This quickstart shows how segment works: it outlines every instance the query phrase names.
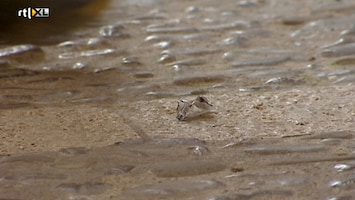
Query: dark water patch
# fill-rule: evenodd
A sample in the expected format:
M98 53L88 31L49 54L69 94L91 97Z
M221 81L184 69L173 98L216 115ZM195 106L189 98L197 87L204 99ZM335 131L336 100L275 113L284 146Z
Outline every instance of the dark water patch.
M27 83L49 83L61 81L66 80L76 80L72 77L59 76L61 75L54 77L46 77L39 79L27 81Z
M58 158L53 166L54 169L57 170L65 171L76 174L80 175L81 172L87 172L93 169L97 169L100 163L99 164L99 159L91 155L89 156L78 155L76 156L67 157L62 156L58 157ZM84 176L87 178L91 177L91 175L98 175L95 173L91 174L88 174Z
M249 139L247 140L237 141L228 143L224 145L221 147L222 149L229 148L235 148L248 146L257 144L256 143L256 141L250 140Z
M325 156L318 157L314 156L313 158L308 158L292 159L277 161L269 163L272 165L287 165L300 164L309 163L326 162L334 162L351 160L355 160L355 156L333 156L323 157Z
M334 167L334 169L338 172L342 172L352 170L355 168L355 163L353 162L346 164L344 163L340 164L336 164Z
M191 154L199 156L206 155L210 153L210 151L207 147L202 145L200 146L201 145L198 145L194 146L190 146L187 148L190 152L191 150Z
M242 47L246 47L248 46L250 42L246 37L238 36L234 36L232 37L228 37L219 42L217 42L217 44L222 45L231 46Z
M146 90L159 89L160 89L160 86L158 85L153 85L147 84L149 85L142 84L144 85L140 85L125 87L117 89L117 92L122 93L139 92Z
M277 78L272 78L266 81L265 84L288 84L292 85L301 83L303 81L296 80L291 78L285 77L275 77Z
M190 49L173 49L165 50L160 54L165 54L180 55L184 55L199 56L211 54L214 54L220 51L221 51L221 49L213 48L198 48L194 49L188 48Z
M313 7L312 10L313 13L330 12L344 12L351 11L355 9L355 4L352 2L326 2L328 3L315 4L317 5Z
M146 71L142 71L140 72L136 72L134 75L134 77L142 79L155 77L154 76L154 74L150 72Z
M250 153L265 154L263 155L275 154L294 153L300 152L301 153L310 153L312 152L325 151L329 149L324 146L314 145L315 146L305 145L298 145L296 146L260 146L252 147L245 149L244 148L244 152Z
M146 96L149 96L157 98L162 98L173 97L177 97L193 95L203 95L207 93L209 93L205 90L192 90L194 91L178 93L163 92L159 92L153 91L145 93Z
M166 19L166 15L157 13L153 13L155 14L149 14L135 17L134 19L136 20L143 21L157 20L161 20Z
M320 78L329 77L335 77L333 76L340 77L338 76L343 77L349 75L355 74L354 73L355 71L354 70L344 69L340 69L342 70L337 70L327 73L321 73L316 76Z
M355 26L353 25L352 27L341 32L340 35L343 36L347 37L348 35L350 37L355 35Z
M122 62L121 62L123 65L133 67L142 65L142 63L140 62L138 57L132 56L130 57L126 57L122 58Z
M327 48L321 51L321 55L324 57L334 57L347 56L355 54L355 43L347 43L349 44L340 45L335 47Z
M303 73L303 71L301 70L291 70L275 69L272 69L268 70L261 70L254 72L248 74L247 77L253 78L257 78L269 76L273 76L277 75L282 76L286 76L295 75Z
M80 194L95 195L103 193L111 187L110 185L100 182L86 182L84 183L63 183L56 186L56 189L61 190L67 191L67 192Z
M231 69L224 71L226 74L240 75L256 72L272 71L272 69L271 67L263 66L251 66L249 67L237 68Z
M176 60L176 56L171 54L172 53L165 52L158 58L157 62L160 63L164 64L171 63L175 62Z
M104 96L98 96L94 97L80 98L71 100L70 102L75 104L92 103L97 103L110 102L112 99L110 97Z
M210 33L204 32L202 33L197 33L187 34L182 36L182 39L190 41L195 40L201 40L211 38L213 35Z
M159 28L153 27L154 28L150 27L149 29L149 26L146 30L146 32L151 34L152 33L162 33L166 34L179 33L187 33L198 32L198 29L194 27L157 27Z
M353 198L353 196L351 195L344 195L346 196L342 196L336 197L334 196L326 198L326 200L352 200Z
M83 57L88 57L104 55L117 55L123 53L113 49L101 49L97 50L90 50L78 52L69 52L63 53L59 55L58 54L58 58L63 59L71 59Z
M131 140L127 140L120 142L115 143L113 147L114 151L126 157L131 157L133 158L138 156L142 158L153 160L159 160L162 156L166 156L166 162L171 162L182 157L182 161L185 160L195 159L196 157L205 156L209 154L209 150L204 141L199 140L194 138L163 138L161 139L147 139Z
M326 45L320 48L323 49L328 49L334 47L341 46L346 44L353 43L355 42L355 39L350 38L346 37L343 37L339 39L333 43Z
M63 148L58 151L61 153L67 155L78 155L87 154L91 152L91 149L84 147L71 147L67 148Z
M322 143L326 145L338 145L342 143L343 141L343 139L331 138L325 138L327 139L322 139L321 142Z
M249 194L230 194L213 197L208 199L209 200L247 200L257 198L273 198L280 196L284 198L293 196L293 192L289 190L258 190L260 191L256 191Z
M149 43L153 43L165 41L172 41L174 37L168 35L164 35L154 34L152 35L150 35L145 38L144 41Z
M280 64L289 60L290 60L290 57L288 56L281 56L279 57L275 57L260 59L253 59L241 61L237 61L230 64L233 67L253 66L267 66Z
M18 45L7 47L0 49L0 58L7 59L11 59L18 62L30 62L39 61L43 59L44 57L44 53L42 49L38 46L29 44L26 44L22 45Z
M97 46L104 45L108 42L102 38L99 38L95 37L93 38L85 39L71 40L62 42L57 45L58 47L65 48L69 48L74 47L72 48L83 47L92 47Z
M271 87L267 86L250 86L246 87L243 87L238 89L239 92L255 92L262 91L266 91L271 89Z
M34 105L30 103L21 102L15 103L16 102L12 102L10 103L0 103L0 109L14 109L26 107L34 107Z
M344 76L339 78L334 81L335 84L347 83L351 83L355 82L355 75L346 75L348 76Z
M5 67L7 68L1 68L0 71L0 79L12 78L25 77L30 77L41 74L41 72L37 71L30 70L26 69L12 68Z
M32 164L39 163L50 163L55 161L55 159L53 155L51 155L55 153L43 152L41 153L29 153L5 157L5 159L0 162L0 163L9 162L17 162L34 163Z
M36 181L46 181L63 180L67 179L67 175L63 174L54 173L50 173L32 172L18 172L14 175L9 175L2 177L0 177L0 179L8 181L25 182L30 182L34 183Z
M288 177L276 179L270 179L259 181L254 181L252 182L254 186L260 186L258 187L265 186L281 187L279 186L286 187L300 185L306 185L310 183L311 183L310 179L305 177L298 176L294 176L292 177Z
M355 178L349 178L345 180L334 180L329 183L329 186L332 187L336 187L338 188L345 187L349 189L354 189L355 185Z
M287 16L282 18L281 17L280 21L283 25L292 26L296 26L301 25L309 21L310 19L309 17L301 16Z
M214 160L203 160L199 161L193 161L177 162L160 164L159 166L155 167L151 170L153 174L159 177L177 177L192 176L211 173L216 172L223 170L226 166L222 163L220 161Z
M195 194L202 191L216 189L224 186L224 184L220 182L213 180L192 180L188 181L178 180L180 181L164 182L159 184L151 185L144 185L129 189L124 192L128 195L134 196L140 199L155 198L162 198L172 196L175 198L180 197L186 196L191 194Z
M238 20L240 21L231 22L233 23L220 24L208 26L204 26L198 27L198 30L203 32L204 31L217 31L234 30L243 30L251 27L251 23L249 21L243 20Z
M163 146L168 147L172 145L206 145L205 141L199 140L201 139L193 138L161 138L163 139L159 139L151 140L151 143L155 145Z
M189 58L187 59L174 61L174 62L169 63L169 65L173 66L174 65L184 65L188 66L201 65L205 64L207 62L203 59L195 58Z
M334 139L352 139L354 135L354 132L352 131L332 131L330 132L325 132L313 135L307 136L303 136L302 139L307 140L316 139L320 140L333 138Z
M113 71L118 70L119 68L115 66L109 66L111 67L97 68L92 71L97 74L102 73L109 73Z
M147 96L158 98L164 98L173 97L182 96L179 94L174 93L162 92L158 92L153 91L145 93L146 97Z
M344 66L353 65L355 64L355 57L345 57L347 58L342 58L337 60L332 63L332 65Z
M223 75L219 74L194 74L196 75L192 75L182 76L174 78L173 83L177 85L183 85L200 84L215 83L222 82L227 80L227 77Z
M116 166L112 168L105 173L107 175L118 175L130 172L131 170L135 168L135 166L131 165L119 165L117 166Z
M58 92L54 92L42 94L35 97L36 100L41 101L48 102L55 101L60 101L71 98L80 93L79 91L56 91Z
M125 26L121 24L116 24L112 25L108 25L101 27L101 29L99 31L99 35L103 37L108 37L125 38L129 38L130 36L130 34L124 32L125 28Z
M172 41L163 41L153 44L153 48L154 47L161 49L165 49L170 48L174 45L174 42Z
M140 148L144 149L155 148L170 148L175 146L179 148L185 146L185 147L196 146L200 146L205 147L206 144L205 141L200 140L196 138L164 138L158 139L151 139L127 140L123 140L125 141L115 143L116 146L119 146L125 148Z

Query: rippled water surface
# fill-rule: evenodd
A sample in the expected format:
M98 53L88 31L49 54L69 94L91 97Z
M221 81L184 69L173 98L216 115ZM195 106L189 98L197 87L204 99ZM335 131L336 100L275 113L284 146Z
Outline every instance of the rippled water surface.
M251 0L243 1L222 0L176 1L146 0L112 0L99 4L91 1L95 8L77 11L81 18L65 18L71 25L53 33L57 24L47 25L31 20L13 23L36 23L36 28L52 30L40 37L35 30L27 29L35 38L16 36L16 28L2 35L0 49L0 133L4 142L0 147L0 199L201 199L218 200L251 199L354 199L354 172L355 160L353 140L354 136L355 28L354 1L330 1ZM181 122L175 119L176 100L181 98L192 99L199 95L207 96L217 109L218 113Z

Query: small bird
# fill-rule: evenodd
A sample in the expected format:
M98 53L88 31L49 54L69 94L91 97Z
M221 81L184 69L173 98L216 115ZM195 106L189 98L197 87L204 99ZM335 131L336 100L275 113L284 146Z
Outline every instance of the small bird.
M188 116L191 117L198 116L202 114L211 112L212 106L213 106L208 100L206 97L199 96L193 100L188 101L186 100L178 100L178 105L176 109L177 110L177 114L176 118L180 121L184 121ZM198 111L194 110L194 107L198 108L201 111Z
M199 96L194 100L193 99L192 104L196 106L197 108L205 110L210 110L213 105L210 103L209 102L207 98L205 97Z
M177 110L177 114L176 118L180 121L181 121L185 120L188 114L188 112L191 108L193 105L193 101L179 100L178 101L178 105L176 109Z

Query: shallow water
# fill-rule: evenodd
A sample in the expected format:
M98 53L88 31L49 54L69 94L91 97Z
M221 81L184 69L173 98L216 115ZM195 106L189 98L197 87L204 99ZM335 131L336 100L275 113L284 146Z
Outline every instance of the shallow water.
M58 120L58 135L70 129L82 133L100 135L101 131L92 133L86 128L76 130L75 118L70 126L64 127L65 118L60 115L60 109L79 110L67 112L85 120L85 112L80 110L95 107L103 111L90 119L104 132L110 129L111 117L126 124L124 137L114 141L104 138L111 144L94 147L74 141L60 149L31 152L1 149L0 169L0 199L124 199L176 199L299 199L303 198L322 199L352 199L354 184L353 170L355 157L353 151L354 93L352 89L355 79L354 71L355 47L353 1L254 1L209 0L191 1L128 0L124 1L112 0L95 11L85 10L92 18L75 21L65 29L33 40L6 33L0 45L0 109L5 112L24 110L24 117L38 114L46 118L48 110L56 114L54 119ZM220 120L210 116L180 123L175 120L174 100L184 97L189 99L198 95L206 95L222 109L223 115ZM13 130L3 116L0 128L10 137ZM321 87L338 89L330 97L339 96L335 101L321 98L334 90L321 91ZM57 130L48 117L49 129ZM241 118L235 118L237 112L242 112ZM107 118L98 120L104 114ZM48 27L39 23L40 28ZM26 126L18 122L20 128ZM281 119L287 119L286 125ZM44 109L37 113L36 109ZM259 117L253 118L253 113Z

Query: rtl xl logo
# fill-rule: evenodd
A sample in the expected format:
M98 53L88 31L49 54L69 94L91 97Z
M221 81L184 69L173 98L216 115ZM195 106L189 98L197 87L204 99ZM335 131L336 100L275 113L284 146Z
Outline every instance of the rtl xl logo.
M48 18L49 16L49 9L48 7L34 8L29 7L27 8L26 8L18 10L18 16L20 17L24 17L30 19L34 18L32 17L41 18Z

